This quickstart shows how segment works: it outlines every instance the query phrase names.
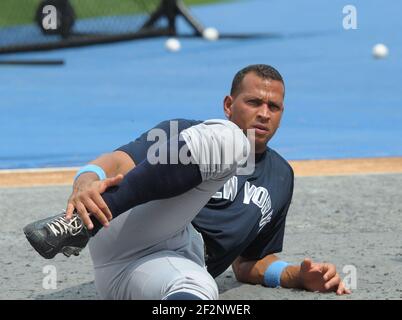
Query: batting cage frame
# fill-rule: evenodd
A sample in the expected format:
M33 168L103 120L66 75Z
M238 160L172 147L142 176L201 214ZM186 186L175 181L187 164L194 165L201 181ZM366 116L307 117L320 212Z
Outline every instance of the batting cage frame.
M204 26L192 16L190 12L182 0L161 0L155 10L149 14L145 22L138 28L122 33L111 34L99 32L75 32L74 27L76 20L74 9L69 0L42 0L37 8L33 21L36 28L41 29L42 37L51 36L56 39L53 41L45 42L35 41L35 39L21 43L9 43L4 45L0 41L0 54L11 53L49 50L115 42L129 40L163 36L177 36L178 34L176 23L178 17L183 17L194 33L190 36L202 36L204 30ZM53 29L46 29L43 24L43 20L46 15L45 7L51 5L57 10L57 27ZM168 22L165 26L160 26L157 24L164 19Z

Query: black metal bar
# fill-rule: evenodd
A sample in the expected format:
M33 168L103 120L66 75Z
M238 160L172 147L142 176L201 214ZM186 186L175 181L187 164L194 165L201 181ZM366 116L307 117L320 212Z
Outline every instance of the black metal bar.
M196 35L201 36L203 32L204 28L190 13L185 5L182 0L162 0L159 6L156 10L144 24L142 28L148 28L154 26L157 21L163 17L167 18L168 22L168 29L170 35L177 35L176 24L176 20L177 16L182 16L187 22L194 30Z
M196 34L197 35L202 36L203 30L204 32L204 27L192 16L187 8L184 4L182 0L176 0L176 5L179 15L183 16L184 18L190 25L194 30Z
M153 37L164 36L168 35L167 29L152 29L150 30L143 30L139 32L129 34L119 35L110 35L91 37L90 38L84 37L77 37L65 39L58 42L54 42L42 44L36 44L17 46L12 47L0 48L0 54L10 53L42 51L55 50L64 48L79 47L90 45L94 45L107 43L111 43L123 41L139 39Z
M140 30L145 29L147 29L151 27L164 15L165 11L165 2L163 1L161 1L157 9L153 12L149 18L143 25L140 29Z
M0 60L0 65L22 65L41 66L47 66L64 65L64 60Z

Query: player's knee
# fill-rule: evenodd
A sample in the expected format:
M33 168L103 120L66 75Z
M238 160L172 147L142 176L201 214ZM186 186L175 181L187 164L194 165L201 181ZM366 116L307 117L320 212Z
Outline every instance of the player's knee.
M247 161L250 151L250 144L247 138L239 127L231 121L218 119L220 120L208 120L196 126L191 127L183 131L182 135L191 152L193 161L199 165L203 180L207 180L213 178L227 177L234 174L238 166L242 165Z
M247 161L250 151L250 143L243 131L237 125L230 121L226 120L220 120L220 125L224 127L220 128L216 128L216 138L217 144L220 149L220 156L222 164L235 165L243 165Z
M219 293L217 285L214 279L210 275L199 272L200 273L193 273L176 279L170 283L167 287L162 300L168 299L174 295L191 295L197 297L202 300L217 300L219 297Z

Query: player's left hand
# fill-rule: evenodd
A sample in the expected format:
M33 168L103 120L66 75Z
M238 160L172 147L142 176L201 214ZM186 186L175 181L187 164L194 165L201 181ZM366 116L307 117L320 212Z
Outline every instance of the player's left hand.
M303 288L309 291L317 292L336 292L337 295L349 294L352 292L346 288L339 275L336 271L335 265L328 263L313 263L311 259L305 258L301 265L300 272L300 278L301 284Z

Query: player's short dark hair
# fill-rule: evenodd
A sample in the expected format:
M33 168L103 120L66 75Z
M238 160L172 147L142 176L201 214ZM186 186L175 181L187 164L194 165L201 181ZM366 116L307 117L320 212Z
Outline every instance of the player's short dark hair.
M253 64L255 65L250 65L244 68L237 72L233 80L230 94L233 95L239 92L241 85L244 78L248 73L252 72L263 79L267 79L280 81L284 86L284 81L280 73L273 67L269 65L263 64Z

